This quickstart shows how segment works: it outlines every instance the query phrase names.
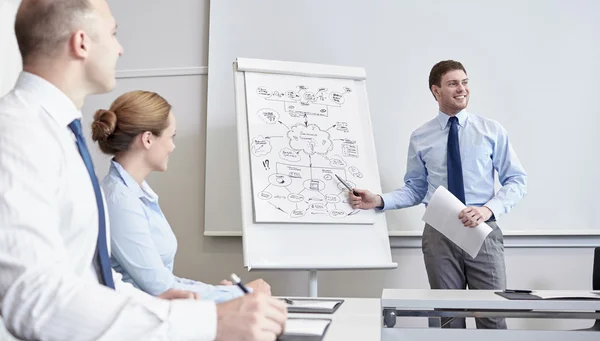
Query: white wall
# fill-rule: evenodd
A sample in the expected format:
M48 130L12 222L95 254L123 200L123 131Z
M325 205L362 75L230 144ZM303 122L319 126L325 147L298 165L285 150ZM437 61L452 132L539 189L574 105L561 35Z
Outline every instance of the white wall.
M22 64L14 31L14 24L15 16L20 0L0 0L0 96L4 95L13 87L18 75L22 68Z
M236 204L240 195L239 186L224 186L239 176L236 141L225 136L235 129L235 108L231 100L234 94L230 63L238 57L245 57L365 67L370 113L382 188L386 192L402 186L410 133L437 114L437 104L427 88L427 77L432 65L442 59L452 58L462 61L469 73L471 96L469 112L497 120L505 127L528 175L528 195L507 215L500 217L499 223L505 234L539 236L585 234L600 235L600 228L594 216L595 195L600 188L600 179L596 176L597 160L591 154L600 141L596 128L600 123L600 111L597 106L600 47L598 43L600 2L587 0L556 1L538 0L505 0L491 4L476 0L365 1L327 0L284 1L262 0L260 6L245 0L212 1L210 13L207 151L208 159L218 154L224 161L206 164L206 193L222 199L207 203L205 232L241 232L239 213L229 211L225 202ZM421 233L424 205L386 212L387 226L391 236L413 236ZM364 179L353 179L357 186L365 186Z
M160 197L160 203L174 230L179 242L179 250L176 260L175 271L177 275L215 283L234 272L241 274L248 280L261 277L270 282L276 295L307 295L307 273L281 272L246 272L242 265L241 242L240 237L203 237L206 105L208 29L208 0L183 0L168 2L153 2L153 7L148 6L148 1L136 0L122 1L108 1L119 24L119 37L126 51L119 64L119 77L117 89L108 94L90 97L84 108L84 118L88 127L95 109L108 107L113 99L127 90L142 89L157 91L172 102L178 121L177 148L170 161L169 171L163 174L153 174L149 181ZM587 239L575 240L580 247L557 247L507 247L506 254L509 287L548 289L590 289L593 250L586 246ZM324 272L319 274L319 291L321 296L379 297L383 288L428 288L419 242L405 238L397 240L392 244L404 246L392 249L394 261L399 264L398 269L390 271ZM535 326L542 325L551 328L577 327L582 325L571 322L557 323L529 321L513 321L511 327ZM99 176L104 176L108 168L108 158L101 155L97 148L92 148ZM536 244L537 240L527 240L527 244ZM516 240L511 244L515 245L523 241Z

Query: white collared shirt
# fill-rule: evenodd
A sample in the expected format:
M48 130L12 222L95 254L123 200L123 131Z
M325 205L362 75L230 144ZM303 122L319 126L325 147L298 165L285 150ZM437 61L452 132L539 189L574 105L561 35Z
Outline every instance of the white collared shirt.
M5 324L16 336L26 339L47 340L213 340L216 334L216 308L214 302L189 300L166 301L152 297L122 282L119 275L115 276L116 292L99 284L93 265L98 229L98 216L92 184L68 124L82 115L69 98L51 83L30 73L22 72L14 90L0 100L0 302Z

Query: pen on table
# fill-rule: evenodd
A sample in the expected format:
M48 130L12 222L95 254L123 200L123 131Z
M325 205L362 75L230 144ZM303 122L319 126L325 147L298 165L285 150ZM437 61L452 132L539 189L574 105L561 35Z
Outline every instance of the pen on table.
M528 294L532 293L532 290L522 289L504 289L504 292L507 293L523 293Z
M241 280L236 274L232 273L231 276L232 281L245 293L243 294L247 294L250 292L242 282Z
M360 195L346 182L336 174L335 173L336 178L350 191L356 196L359 197Z

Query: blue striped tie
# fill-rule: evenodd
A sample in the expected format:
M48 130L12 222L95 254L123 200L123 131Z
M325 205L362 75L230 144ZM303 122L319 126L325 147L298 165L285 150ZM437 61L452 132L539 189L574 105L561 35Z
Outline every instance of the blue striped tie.
M77 146L80 154L85 164L94 189L98 212L99 228L97 243L97 261L100 267L101 279L103 284L108 287L113 289L115 288L112 276L110 260L107 247L106 227L105 220L105 214L103 202L98 180L96 176L91 158L82 133L82 128L80 119L76 119L69 124L69 128L73 131L77 139Z
M448 190L453 194L465 205L465 198L462 167L458 134L458 118L454 116L449 119L451 125L450 126L447 144L447 166Z

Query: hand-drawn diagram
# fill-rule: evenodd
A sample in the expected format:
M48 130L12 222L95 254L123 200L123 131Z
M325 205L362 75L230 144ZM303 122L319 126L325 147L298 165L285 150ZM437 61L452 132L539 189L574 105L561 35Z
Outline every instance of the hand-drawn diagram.
M256 222L374 223L372 215L353 209L348 202L348 191L335 175L345 179L353 188L367 174L362 156L364 144L356 98L353 89L353 82L348 80L317 79L295 76L287 76L264 74L246 74L246 90L255 216Z

